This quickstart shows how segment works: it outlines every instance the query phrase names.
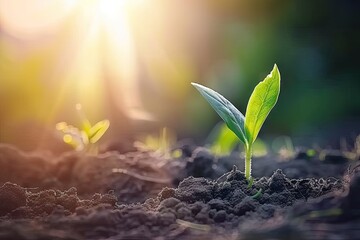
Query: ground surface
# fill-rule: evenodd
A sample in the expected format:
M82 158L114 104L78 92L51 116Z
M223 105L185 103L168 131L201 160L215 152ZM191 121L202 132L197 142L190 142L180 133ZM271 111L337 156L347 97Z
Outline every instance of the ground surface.
M242 172L243 159L236 154L226 157L215 157L203 148L197 148L191 145L182 145L182 158L166 160L153 153L137 151L125 152L109 151L96 156L81 154L72 152L57 156L42 152L26 153L8 145L0 145L0 239L14 240L23 239L159 239L304 239L360 239L360 171L357 167L358 159L349 160L342 153L335 151L326 151L311 157L304 151L300 151L291 159L287 161L280 160L277 156L269 156L253 160L253 175L255 179L251 187L244 178Z

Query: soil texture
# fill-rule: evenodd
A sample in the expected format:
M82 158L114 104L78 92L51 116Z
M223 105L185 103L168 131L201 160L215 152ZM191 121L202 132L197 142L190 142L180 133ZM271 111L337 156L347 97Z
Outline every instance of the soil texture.
M293 159L286 161L270 156L253 160L253 182L249 183L242 172L243 160L235 154L221 158L211 155L207 150L193 146L182 146L182 156L176 159L165 159L151 152L136 151L124 153L110 151L97 155L90 155L70 152L57 156L44 152L26 153L8 145L0 145L0 239L12 240L57 239L158 239L260 239L360 239L360 168L357 160L349 160L338 152L331 151L321 157L317 155L310 157L300 150Z

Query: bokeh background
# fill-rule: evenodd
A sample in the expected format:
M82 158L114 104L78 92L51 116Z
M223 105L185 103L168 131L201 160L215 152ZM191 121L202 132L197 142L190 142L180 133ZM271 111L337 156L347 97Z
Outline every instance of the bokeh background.
M336 145L344 138L351 142L360 133L360 103L358 94L360 87L360 2L355 0L336 1L332 0L305 1L265 0L205 0L191 1L169 0L0 0L0 142L13 143L26 150L42 147L51 148L58 145L55 124L62 120L74 125L79 124L74 105L80 102L90 121L94 122L107 118L112 122L105 139L125 139L140 133L156 131L165 125L176 132L179 138L192 138L201 143L220 120L218 116L192 87L189 82L199 82L216 90L228 98L244 113L248 99L255 85L269 73L274 63L278 65L282 75L281 91L278 103L269 116L260 134L261 138L270 139L276 136L289 136L296 145Z

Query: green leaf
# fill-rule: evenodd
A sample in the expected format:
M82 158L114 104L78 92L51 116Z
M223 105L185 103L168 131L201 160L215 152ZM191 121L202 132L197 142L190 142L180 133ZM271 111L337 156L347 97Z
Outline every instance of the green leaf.
M273 70L269 75L261 82L256 86L249 100L246 111L245 126L247 139L251 145L255 141L262 126L269 113L276 103L279 95L280 89L280 73L275 63Z
M91 128L89 132L89 136L88 137L91 143L96 143L103 135L109 127L110 123L109 120L103 120L97 123L93 126Z
M235 147L239 142L239 138L227 127L225 123L221 123L220 129L217 130L217 135L210 148L210 150L214 155L219 156L225 156L230 154Z
M82 105L78 103L75 107L76 107L77 112L81 121L81 128L88 136L90 133L91 129L91 125L90 121L86 118L85 114L82 108Z
M244 124L245 119L242 113L225 98L223 96L211 89L196 83L191 83L201 94L224 121L231 130L236 134L243 143L247 144L247 140L246 138Z

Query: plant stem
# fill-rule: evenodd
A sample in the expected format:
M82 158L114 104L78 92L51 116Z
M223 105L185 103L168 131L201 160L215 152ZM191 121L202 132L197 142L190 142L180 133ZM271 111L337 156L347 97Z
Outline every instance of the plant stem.
M251 145L247 146L246 145L245 161L245 176L247 180L250 180L251 178L251 163L252 149Z

